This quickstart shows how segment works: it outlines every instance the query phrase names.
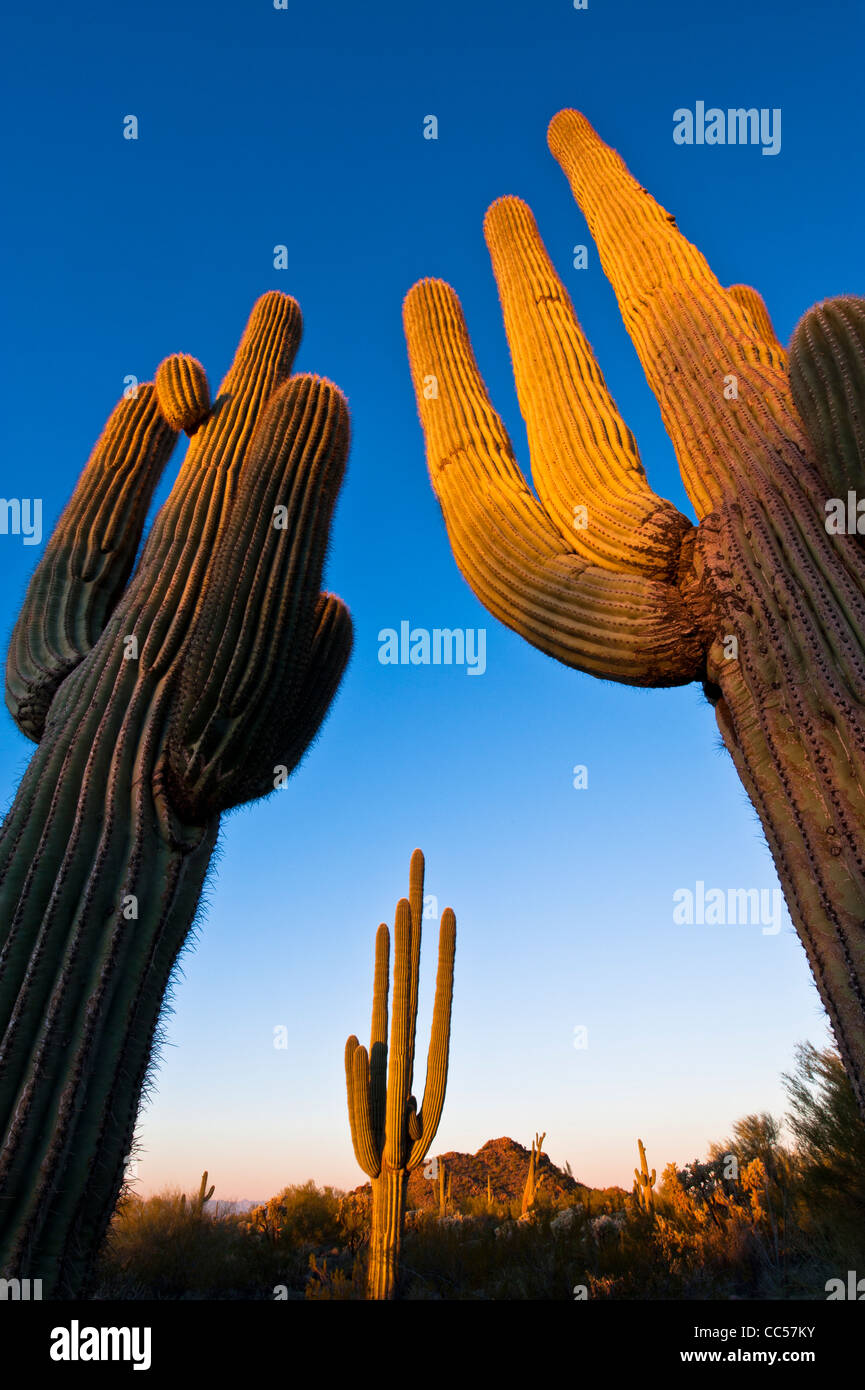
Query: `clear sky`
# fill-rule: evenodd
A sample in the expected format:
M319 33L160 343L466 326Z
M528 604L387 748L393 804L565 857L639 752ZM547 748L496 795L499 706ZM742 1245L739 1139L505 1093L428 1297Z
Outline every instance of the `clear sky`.
M140 1191L196 1184L206 1166L220 1198L262 1197L306 1177L350 1187L364 1178L351 1154L342 1055L348 1033L368 1036L374 931L406 889L411 849L426 851L429 893L456 910L458 926L451 1068L436 1152L547 1130L546 1152L587 1182L630 1184L639 1134L654 1165L691 1159L747 1111L784 1108L780 1077L798 1040L826 1041L824 1014L792 927L676 925L672 897L680 887L777 888L772 861L699 688L640 692L576 674L542 655L488 616L457 571L428 478L401 328L401 300L416 278L440 275L460 293L483 374L525 466L525 440L481 224L488 203L510 192L528 201L657 489L692 516L660 418L591 245L587 270L573 269L573 246L590 238L545 138L549 118L565 105L580 108L703 252L724 284L745 280L761 290L784 342L807 306L834 293L862 292L861 94L849 74L864 35L861 5L832 0L810 5L758 0L739 8L595 0L578 12L569 0L445 0L433 5L327 3L276 10L270 0L152 0L147 5L82 1L78 6L19 7L5 22L6 88L0 111L5 172L3 495L42 497L45 531L55 522L129 373L147 380L167 353L186 350L202 360L216 389L256 297L274 287L298 297L307 327L297 366L338 381L350 400L354 444L333 533L326 584L349 603L357 630L354 660L323 734L286 790L226 818L196 947L185 955L153 1096L141 1118ZM420 627L486 628L487 670L380 665L377 633L404 620ZM673 112L697 103L782 110L781 151L674 144ZM0 632L5 646L40 548L0 535ZM31 749L7 716L0 720L0 795L9 803ZM418 1054L425 1061L437 939L426 922ZM123 139L123 118L138 116L139 140ZM573 765L588 766L588 788L573 789ZM438 116L438 140L422 138L426 115ZM277 244L288 246L288 270L272 265ZM288 1048L274 1048L274 1028L286 1026Z

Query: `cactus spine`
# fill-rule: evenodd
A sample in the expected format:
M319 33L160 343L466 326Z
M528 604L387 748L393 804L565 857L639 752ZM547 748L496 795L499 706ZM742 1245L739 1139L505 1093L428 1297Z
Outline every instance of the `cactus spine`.
M521 1214L526 1215L532 1211L535 1205L537 1195L546 1175L537 1171L542 1154L542 1145L545 1138L545 1132L539 1135L536 1133L531 1152L527 1176L522 1199Z
M258 301L212 410L205 371L192 357L174 356L112 414L30 582L8 655L6 701L21 730L38 743L0 837L0 1273L41 1278L47 1296L80 1297L116 1200L169 976L190 932L224 810L266 794L295 767L323 720L351 650L351 620L339 599L319 592L329 526L348 451L348 414L341 392L321 378L290 375L301 329L300 308L287 295L269 292ZM149 501L181 427L192 436L183 465L132 572Z
M371 1036L369 1052L353 1034L347 1039L345 1055L348 1108L353 1147L358 1163L372 1180L372 1222L367 1295L372 1299L390 1299L396 1296L400 1244L403 1231L408 1174L422 1164L436 1133L444 1104L448 1065L456 928L454 912L447 907L441 916L437 977L425 1089L420 1111L412 1091L423 905L424 859L419 849L411 857L409 898L399 900L395 917L395 949L391 1031L387 1045L390 935L386 924L379 925L376 940ZM443 1164L439 1161L440 1204L444 1198Z
M405 298L404 321L429 467L458 566L488 610L531 643L568 666L627 684L659 687L701 681L733 761L759 817L860 1107L865 1116L865 609L865 550L858 534L829 534L826 502L865 487L865 300L830 301L807 313L792 339L789 365L759 294L745 286L723 289L705 260L578 111L561 111L551 122L548 140L585 215L649 383L656 394L699 525L695 526L649 487L634 438L617 409L526 204L510 196L492 204L484 221L528 437L536 495L528 485L477 369L458 298L443 281L423 280ZM430 375L438 382L435 399L424 394Z
M645 1211L650 1213L654 1211L654 1186L656 1179L656 1170L652 1169L649 1175L646 1153L642 1140L638 1138L638 1145L640 1161L640 1169L635 1168L635 1194L640 1205Z

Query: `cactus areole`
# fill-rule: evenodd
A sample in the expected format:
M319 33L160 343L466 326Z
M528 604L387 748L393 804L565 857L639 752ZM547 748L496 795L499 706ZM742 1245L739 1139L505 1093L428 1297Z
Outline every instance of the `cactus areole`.
M619 414L526 204L509 196L491 205L485 223L530 451L535 492L530 488L479 375L458 298L443 281L422 280L407 295L403 316L431 478L460 570L490 612L548 655L583 672L643 687L702 682L721 732L760 820L863 1115L865 1111L865 554L860 536L828 523L851 488L865 492L865 300L832 300L808 312L793 335L788 361L759 295L747 286L722 287L705 260L580 113L566 109L549 126L549 146L570 180L676 451L684 484L699 520L696 526L650 488L633 436Z
M113 412L31 580L8 654L6 702L20 728L39 744L0 834L0 1267L5 1277L41 1277L46 1296L82 1295L117 1198L169 976L190 932L224 810L272 792L298 763L325 716L351 650L351 621L341 601L320 591L328 531L348 452L348 414L341 392L322 378L290 374L301 331L301 311L289 296L273 292L259 299L213 406L203 368L191 357L173 356ZM131 574L149 502L181 428L192 437L180 473Z

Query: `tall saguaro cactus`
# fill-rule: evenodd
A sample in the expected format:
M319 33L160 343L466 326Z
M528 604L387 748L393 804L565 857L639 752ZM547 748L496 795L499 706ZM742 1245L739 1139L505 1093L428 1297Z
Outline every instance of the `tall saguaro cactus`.
M376 939L370 1051L353 1034L346 1042L345 1060L350 1128L356 1159L372 1181L372 1224L369 1259L368 1296L372 1299L395 1298L408 1174L421 1165L436 1134L444 1103L448 1066L456 929L455 914L447 907L441 916L437 978L424 1094L420 1111L412 1093L423 903L424 857L417 848L411 857L409 898L399 900L395 917L395 954L391 1030L388 1048L388 1009L390 937L386 923L379 926Z
M762 823L782 884L861 1108L865 1112L865 556L859 534L830 534L825 509L840 487L865 488L865 303L855 299L830 302L807 313L792 340L790 369L760 296L747 286L722 287L704 259L579 112L566 110L553 117L548 140L582 209L676 451L685 487L700 520L696 527L649 486L634 438L618 412L526 204L510 196L492 204L484 227L500 294L537 495L530 489L478 372L457 295L441 281L421 281L407 295L403 316L430 471L459 568L491 612L543 652L580 671L642 687L702 682L728 749Z
M3 1273L40 1276L46 1293L74 1297L82 1291L120 1188L158 1018L172 969L192 927L223 810L269 793L296 766L324 718L351 651L351 620L340 599L319 592L330 523L346 460L349 428L345 399L331 382L290 372L302 329L299 307L286 295L268 292L255 305L233 363L212 406L204 369L190 356L170 356L149 382L115 408L34 574L13 634L7 665L6 702L21 729L39 743L0 835L0 1263ZM182 428L192 439L171 494L158 514L133 576L129 579L153 489Z

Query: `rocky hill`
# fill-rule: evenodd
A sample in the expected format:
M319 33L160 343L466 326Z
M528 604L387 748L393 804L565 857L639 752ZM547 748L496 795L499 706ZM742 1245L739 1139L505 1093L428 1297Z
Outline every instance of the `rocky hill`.
M506 1203L523 1195L531 1151L507 1136L486 1142L474 1155L452 1151L429 1156L444 1162L447 1175L451 1176L453 1200L457 1201L476 1196L486 1197L488 1176L491 1182L493 1198L496 1203ZM582 1187L572 1176L553 1165L547 1155L543 1152L537 1173L545 1175L541 1191L555 1199ZM438 1205L438 1181L425 1178L423 1167L410 1174L408 1186L408 1207L417 1209L432 1208ZM368 1182L359 1191L370 1190Z

